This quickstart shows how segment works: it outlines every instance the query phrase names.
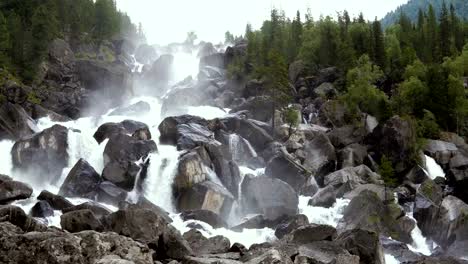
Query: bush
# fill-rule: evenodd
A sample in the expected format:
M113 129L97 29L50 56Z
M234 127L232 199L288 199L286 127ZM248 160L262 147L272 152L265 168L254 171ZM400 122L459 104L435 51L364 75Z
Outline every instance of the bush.
M434 114L427 110L424 110L424 114L423 118L417 121L417 133L419 138L438 139L440 134L440 129L435 117Z
M384 154L381 158L380 162L379 173L384 181L386 186L387 186L392 188L397 186L397 180L395 177L394 169L393 168L392 163Z

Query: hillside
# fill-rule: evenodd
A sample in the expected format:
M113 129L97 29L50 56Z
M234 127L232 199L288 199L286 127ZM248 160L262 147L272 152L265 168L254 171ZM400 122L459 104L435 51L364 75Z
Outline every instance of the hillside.
M389 12L382 20L382 26L386 27L393 24L397 22L398 19L401 12L404 12L413 22L417 21L418 13L419 9L426 10L431 3L436 11L436 15L440 13L442 7L443 1L439 0L409 0L408 3L399 7L394 11ZM458 16L468 20L468 1L464 0L445 0L445 2L448 6L453 5Z

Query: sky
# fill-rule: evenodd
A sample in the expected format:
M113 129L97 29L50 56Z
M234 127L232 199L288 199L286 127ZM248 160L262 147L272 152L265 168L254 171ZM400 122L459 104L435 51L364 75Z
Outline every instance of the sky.
M372 20L376 17L381 18L388 12L409 0L228 0L117 0L117 5L120 10L126 12L135 24L142 23L149 43L162 45L170 43L183 41L188 31L195 31L200 40L210 41L216 44L224 39L224 33L228 30L235 35L244 34L246 23L251 23L254 29L260 28L263 21L268 18L273 7L284 10L289 18L295 16L297 10L301 11L303 16L309 7L315 20L321 16L331 15L336 17L336 11L341 11L345 9L353 16L362 11L368 20Z

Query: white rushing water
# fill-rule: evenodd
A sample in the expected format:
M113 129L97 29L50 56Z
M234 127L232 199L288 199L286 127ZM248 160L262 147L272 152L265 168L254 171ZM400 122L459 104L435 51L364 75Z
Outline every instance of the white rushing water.
M343 212L347 205L349 204L350 200L346 199L337 199L335 204L329 208L320 207L316 207L308 205L308 203L311 197L303 196L299 196L299 212L307 216L310 223L320 224L324 224L329 225L335 227L337 226L339 221L343 216Z
M425 155L425 159L426 169L427 174L431 179L435 179L437 177L445 177L445 174L442 168L441 167L432 157Z

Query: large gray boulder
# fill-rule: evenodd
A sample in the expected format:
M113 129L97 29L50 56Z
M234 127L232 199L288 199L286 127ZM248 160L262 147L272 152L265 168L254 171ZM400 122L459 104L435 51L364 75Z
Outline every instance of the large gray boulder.
M62 228L72 233L75 233L87 230L92 230L100 232L103 231L104 227L101 221L91 210L87 209L72 211L63 214L60 218L61 219L60 223Z
M158 55L157 54L156 50L151 46L147 44L142 44L136 49L135 54L135 58L139 63L144 64L151 64L156 60Z
M101 177L89 163L83 159L80 159L75 165L69 173L61 187L60 186L59 195L70 197L93 198L95 195L99 185L102 181Z
M168 83L171 77L173 68L174 56L169 54L165 54L160 56L152 65L150 69L146 72L145 72L143 77L145 82L147 86L151 87L151 93L156 96L162 96L166 91L168 87Z
M275 219L285 215L295 215L298 211L298 195L290 185L278 179L265 177L254 177L250 175L246 175L241 187L241 200L245 213L259 213L264 215L268 219Z
M205 238L200 231L193 229L189 230L191 231L186 232L183 236L187 241L192 249L195 255L213 254L224 253L228 252L230 248L230 243L229 239L221 236L217 236L209 238Z
M249 98L239 106L233 108L229 113L235 113L243 111L248 111L248 117L252 119L258 120L264 122L270 122L272 118L272 110L271 106L272 102L270 97L266 96L259 96L255 97L251 97Z
M359 256L361 264L367 263L385 264L385 258L383 248L379 239L379 235L377 233L365 230L359 229L354 230L350 230L340 234L339 235L336 240L337 243L354 255Z
M18 140L32 135L38 131L34 121L26 112L20 105L14 104L7 102L3 102L0 107L0 139L5 139Z
M144 138L135 137L138 139L151 140L151 134L147 125L141 122L130 120L125 120L119 123L106 123L100 126L94 134L93 136L100 145L105 139L109 139L114 136L120 134L129 134L133 135L137 131L143 132Z
M455 144L448 142L437 140L427 140L427 142L425 146L424 147L424 152L430 156L435 159L436 162L442 166L446 166L454 156L458 153L458 149Z
M0 205L9 203L18 200L27 199L33 194L33 190L30 186L26 184L21 182L15 181L8 177L0 177Z
M11 151L13 164L15 168L19 169L27 173L34 172L35 179L31 179L38 183L49 182L47 183L52 183L58 180L62 173L63 168L67 167L68 163L68 154L67 150L68 146L68 128L59 125L55 125L50 128L46 129L30 138L17 141L14 145Z
M360 262L359 257L351 254L341 246L334 242L328 241L316 241L311 243L304 245L299 246L296 250L294 258L294 263L307 263L346 264L359 264Z
M328 138L325 134L318 134L313 140L305 143L304 148L305 155L304 166L311 171L312 175L314 175L316 179L318 179L319 184L323 184L323 177L336 169L337 158L334 146L333 146Z
M63 210L66 208L72 207L73 205L72 203L65 198L59 195L56 195L46 190L45 190L41 192L37 198L37 199L41 201L45 201L55 210Z
M312 177L311 173L305 169L302 165L298 164L291 156L285 153L283 153L273 158L268 162L265 172L267 176L279 179L287 183L294 188L297 193L301 192L306 183L310 177Z

